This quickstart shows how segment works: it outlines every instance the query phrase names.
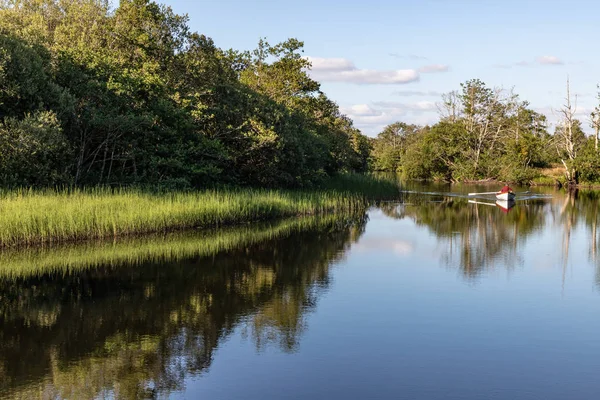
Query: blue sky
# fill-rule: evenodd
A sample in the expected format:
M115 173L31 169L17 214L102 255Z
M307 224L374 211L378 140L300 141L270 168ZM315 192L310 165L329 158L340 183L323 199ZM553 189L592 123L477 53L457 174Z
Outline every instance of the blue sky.
M388 123L399 121L424 124L435 122L437 118L436 102L440 100L439 94L458 89L460 83L472 78L479 78L490 86L513 87L523 100L528 100L533 108L547 115L550 121L557 119L552 113L564 103L566 80L570 76L572 94L576 92L579 116L583 121L597 103L596 86L600 81L600 55L597 50L599 4L594 1L516 0L494 1L479 0L363 1L251 1L227 0L194 2L181 0L165 0L176 12L189 15L191 28L212 38L220 48L253 49L261 36L273 44L293 36L305 42L305 54L313 59L314 77L322 82L322 90L342 108L367 135L374 136Z

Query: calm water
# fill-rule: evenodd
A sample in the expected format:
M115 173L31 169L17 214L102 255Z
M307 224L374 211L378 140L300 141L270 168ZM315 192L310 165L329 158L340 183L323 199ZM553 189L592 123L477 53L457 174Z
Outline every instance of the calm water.
M549 189L527 194L508 211L481 197L476 205L459 195L479 188L439 186L409 187L401 203L385 203L363 215L341 218L307 219L215 232L206 232L106 243L89 243L78 247L0 254L0 398L19 399L163 398L186 399L354 399L377 398L404 399L593 399L600 393L600 270L597 229L600 193L583 191L571 196Z

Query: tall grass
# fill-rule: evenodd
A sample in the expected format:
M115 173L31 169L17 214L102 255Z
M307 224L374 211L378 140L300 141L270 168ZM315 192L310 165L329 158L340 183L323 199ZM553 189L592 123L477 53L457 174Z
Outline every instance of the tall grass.
M98 189L51 191L20 190L7 192L0 195L0 243L2 247L72 241L85 239L115 237L124 235L177 230L188 228L205 228L247 223L283 217L348 212L364 209L368 198L375 198L382 195L336 190L299 191L261 190L254 189L212 190L196 192L152 193L132 189ZM388 196L394 193L388 188Z
M378 175L372 174L367 175L363 174L348 174L341 174L325 182L322 186L323 189L339 192L356 194L370 199L385 200L383 199L397 198L399 190L399 184L396 179L396 176L390 175L387 176L379 174Z

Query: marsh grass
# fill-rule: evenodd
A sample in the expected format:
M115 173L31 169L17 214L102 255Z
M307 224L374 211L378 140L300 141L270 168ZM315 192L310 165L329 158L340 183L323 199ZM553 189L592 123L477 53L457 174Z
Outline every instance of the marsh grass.
M326 190L342 193L360 195L366 198L371 199L385 200L397 198L399 190L399 184L396 179L396 175L354 174L341 174L325 182L321 187Z
M383 183L372 183L371 192L367 191L367 178L352 177L335 187L313 191L294 191L246 189L211 190L196 192L179 192L155 193L133 189L109 189L27 190L8 191L0 194L0 247L6 247L75 241L96 238L108 238L126 235L179 230L189 228L207 228L249 223L283 217L353 212L364 208L370 199L394 196L398 191L394 185Z
M126 265L138 265L145 262L171 262L193 257L213 256L224 251L228 251L273 239L287 236L293 233L316 229L320 230L337 229L350 226L365 214L359 214L345 215L310 216L229 228L173 232L120 238L116 240L92 240L74 244L55 246L37 246L25 249L20 248L6 249L0 253L0 280L24 279L45 274L57 274L64 275L98 267L117 268Z

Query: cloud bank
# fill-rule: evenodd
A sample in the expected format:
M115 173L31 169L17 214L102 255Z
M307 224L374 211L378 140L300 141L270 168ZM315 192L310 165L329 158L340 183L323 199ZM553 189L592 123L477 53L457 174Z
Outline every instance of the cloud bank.
M393 84L404 84L414 82L419 80L419 72L414 69L390 70L378 70L360 69L356 67L352 61L342 58L329 58L307 57L307 60L311 62L312 66L310 74L313 79L324 82L342 82L358 84L382 84L386 85Z
M341 112L345 114L353 120L354 124L366 134L370 136L374 136L380 132L386 125L399 121L420 124L422 125L434 123L437 118L437 103L430 101L420 101L411 103L384 101L380 101L369 104L358 104L340 108Z
M536 58L537 63L544 65L562 65L565 63L557 57L555 56L541 56Z

